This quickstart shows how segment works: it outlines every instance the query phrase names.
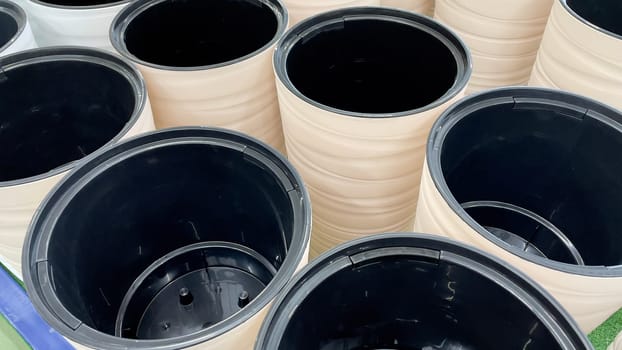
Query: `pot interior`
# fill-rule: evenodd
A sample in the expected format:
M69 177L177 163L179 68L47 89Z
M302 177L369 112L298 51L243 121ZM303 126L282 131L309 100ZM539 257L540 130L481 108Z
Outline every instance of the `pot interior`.
M443 260L428 260L417 257L394 255L344 268L322 280L320 284L308 292L291 314L285 315L289 320L279 344L279 349L316 350L330 350L399 349L403 350L436 349L452 350L463 349L561 349L555 337L526 304L505 287L466 266Z
M618 0L566 0L567 5L576 13L584 19L598 27L609 31L615 34L622 36L622 21L619 20L622 16L622 2Z
M445 43L421 28L398 21L375 18L359 18L353 17L346 20L330 22L304 33L292 46L286 61L286 72L295 88L308 98L326 106L350 112L365 113L392 113L408 111L429 105L444 96L457 80L458 67L455 57Z
M164 0L149 7L132 18L125 31L124 38L126 49L137 58L152 64L174 67L189 67L213 65L238 59L257 51L274 39L279 26L279 21L272 7L259 0L216 0L212 1L196 0Z
M193 333L216 324L241 310L258 296L270 282L287 255L293 236L294 212L292 201L278 174L260 161L235 149L213 144L188 142L146 147L124 159L111 162L106 169L83 186L64 207L52 230L48 250L48 262L57 297L70 313L90 327L102 332L127 338L150 339L170 338Z
M18 32L18 24L16 20L8 13L0 10L0 47L2 47L8 43Z
M37 1L46 4L62 6L80 7L104 5L118 3L123 2L123 0L35 0Z
M622 264L622 217L618 214L622 201L622 160L619 155L622 148L622 135L619 125L612 121L610 125L582 112L548 105L543 102L522 106L514 103L502 103L475 108L450 128L442 143L441 164L444 178L452 195L465 209L468 214L492 234L518 249L564 263L594 266L613 266Z
M118 135L132 117L137 101L132 83L122 74L106 66L82 60L61 59L18 65L3 72L0 81L1 108L3 112L0 118L0 181L18 180L42 174L88 155L110 141Z

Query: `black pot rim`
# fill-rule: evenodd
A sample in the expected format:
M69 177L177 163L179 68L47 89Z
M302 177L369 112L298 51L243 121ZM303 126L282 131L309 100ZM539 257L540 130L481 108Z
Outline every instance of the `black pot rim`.
M89 48L74 46L58 46L54 47L39 48L23 51L0 58L3 70L7 71L13 68L33 64L61 60L82 61L105 66L124 76L131 85L136 97L136 101L133 112L125 126L112 138L99 148L104 148L118 142L136 123L141 116L147 103L147 92L145 82L141 74L133 65L123 58L101 49ZM44 173L20 179L7 181L0 181L0 188L21 185L35 182L58 175L71 169L83 159L80 159L64 164Z
M354 7L335 10L319 14L302 21L291 28L281 39L276 47L273 59L273 64L277 78L283 83L288 90L300 99L313 106L333 113L352 117L369 118L391 118L408 116L433 109L447 102L463 91L469 81L472 71L472 61L470 52L467 46L463 41L453 30L426 16L395 8L367 6L369 7ZM306 96L296 88L289 77L286 67L289 54L296 43L310 33L325 25L338 21L345 21L349 19L370 19L396 22L413 27L425 32L443 43L452 54L457 64L456 78L452 87L447 90L445 94L433 102L425 106L405 111L388 113L368 113L354 112L328 106Z
M171 71L201 71L229 66L235 64L248 60L264 52L277 43L277 42L286 31L289 19L287 10L284 4L279 0L253 0L264 4L271 8L278 22L276 32L271 40L260 48L244 56L231 60L214 64L200 66L182 67L155 64L141 59L132 54L126 47L124 37L129 23L140 14L146 10L169 0L136 0L119 12L113 20L109 32L109 36L113 47L123 56L140 65L160 70Z
M589 27L604 34L612 37L619 40L622 40L622 35L612 32L597 25L589 21L576 12L568 5L567 0L557 0L561 3L565 10L579 21Z
M309 195L300 175L287 161L284 156L267 144L238 132L219 128L199 127L186 127L159 130L134 137L113 147L98 150L86 158L48 194L35 214L28 229L23 248L22 261L22 273L27 292L35 308L42 317L61 334L72 340L90 347L114 350L136 349L171 350L193 346L213 339L239 326L254 316L274 299L294 274L307 249L311 227L311 204ZM281 180L289 182L289 191L298 190L302 197L302 201L294 203L301 215L301 220L296 225L290 247L281 267L263 292L247 305L244 310L213 326L196 333L174 338L155 340L140 340L120 338L98 331L84 324L72 315L60 302L49 285L42 288L39 281L41 273L35 264L31 266L31 262L37 263L46 261L50 235L55 219L70 200L88 181L107 169L111 165L122 159L150 148L190 142L218 145L240 150L251 157L258 158L272 162L270 170L279 170ZM34 237L35 231L44 231L40 236ZM59 316L68 322L62 321Z
M555 322L543 322L550 326L557 322L559 326L556 332L549 327L552 332L558 335L560 331L568 335L566 341L570 342L570 337L574 335L575 344L579 342L583 345L583 349L594 349L571 316L544 288L525 274L494 256L472 246L437 235L414 233L384 233L357 239L335 247L324 253L310 263L296 275L274 302L262 325L255 346L255 350L267 349L270 334L282 334L285 329L285 322L277 323L285 310L289 313L299 305L307 293L296 294L301 290L308 291L338 271L371 258L401 254L403 247L411 247L418 251L416 255L437 260L444 259L463 265L491 279L504 288L509 288L515 294L527 297L538 303L529 307L540 319L549 319ZM565 349L576 350L569 343ZM378 253L364 254L377 249ZM513 284L502 283L501 278ZM362 258L355 257L361 253Z
M84 10L95 9L108 8L129 3L134 0L121 0L109 3L96 5L89 5L85 6L75 5L65 5L53 4L40 0L26 0L37 4L41 6L52 8L68 10Z
M591 117L604 123L622 133L622 113L598 101L572 93L548 88L515 86L495 89L474 94L465 98L448 108L437 120L432 127L428 141L426 153L427 165L436 189L448 205L457 216L483 237L503 249L527 261L550 269L572 274L593 277L622 277L622 265L612 266L580 266L551 260L528 253L507 244L499 238L495 236L474 220L458 202L451 192L445 180L441 165L441 150L445 138L454 125L475 110L496 105L500 103L528 103L533 104L546 102L551 109L556 108L572 109L578 113L587 114Z
M0 53L1 53L15 42L21 35L24 31L27 23L27 16L24 10L17 4L7 0L0 0L0 12L4 12L13 18L16 22L18 27L16 32L10 40L0 47Z

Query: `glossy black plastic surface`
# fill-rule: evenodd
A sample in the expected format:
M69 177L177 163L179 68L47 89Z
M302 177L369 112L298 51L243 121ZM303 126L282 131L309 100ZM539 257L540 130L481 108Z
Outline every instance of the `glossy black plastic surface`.
M0 47L2 47L6 44L17 34L18 30L18 24L16 20L10 14L6 12L0 11Z

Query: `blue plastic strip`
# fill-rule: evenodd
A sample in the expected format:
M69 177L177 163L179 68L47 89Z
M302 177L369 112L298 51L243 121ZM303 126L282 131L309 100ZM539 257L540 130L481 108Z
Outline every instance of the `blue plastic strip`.
M0 266L0 311L9 322L20 334L27 343L35 350L75 350L64 338L47 324L38 314L35 310L23 288Z

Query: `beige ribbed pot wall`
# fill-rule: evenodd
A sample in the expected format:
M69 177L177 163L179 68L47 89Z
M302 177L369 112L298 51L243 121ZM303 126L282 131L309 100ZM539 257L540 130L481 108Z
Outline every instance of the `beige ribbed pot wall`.
M435 0L381 0L381 6L394 7L404 9L423 14L430 16L433 16L434 12Z
M473 60L473 73L471 81L467 89L467 94L496 87L514 85L526 85L528 81L552 4L554 0L437 0L434 17L455 30L466 43L471 51Z
M8 78L0 92L3 100L12 102L5 106L5 114L0 119L0 124L6 127L0 133L0 230L0 256L16 270L20 272L22 245L32 216L43 199L59 180L73 167L74 161L102 146L116 142L120 139L155 129L144 84L138 72L125 61L104 52L74 48L53 48L27 51L3 58L4 75ZM51 62L64 62L66 67L47 69ZM80 75L98 82L81 80L74 75ZM103 88L95 93L97 83ZM123 106L107 106L108 102ZM29 94L19 97L25 90ZM89 65L78 62L83 59Z
M440 234L472 245L496 255L520 269L542 285L569 311L587 334L622 307L622 251L619 232L618 209L622 202L618 172L622 165L618 156L622 150L622 114L592 100L552 90L528 88L498 89L462 100L440 117L431 132L422 179L415 229L424 232Z
M115 19L111 33L114 46L123 55L134 61L145 77L150 95L157 128L181 126L216 126L240 131L253 136L283 151L283 138L271 60L275 44L287 27L287 14L279 0L251 0L236 2L221 0L208 2L200 0L181 2L166 0L152 1L135 1ZM163 21L172 24L162 27Z
M287 8L290 20L290 25L294 25L307 18L320 13L342 8L362 6L376 6L380 4L381 0L283 0Z
M622 14L622 4L618 1L601 1L555 0L553 8L532 73L529 85L551 87L571 91L594 98L617 108L622 108L622 33L620 18Z
M608 350L622 350L622 333L621 333L608 348Z
M330 12L302 22L288 33L278 46L275 56L275 67L278 78L277 87L288 155L290 160L301 173L310 192L313 205L313 231L311 245L312 257L342 242L379 232L402 231L412 228L426 140L430 127L439 114L450 104L461 97L470 72L468 52L458 38L437 23L421 15L389 8L354 8ZM328 32L337 20L343 19L342 31Z

